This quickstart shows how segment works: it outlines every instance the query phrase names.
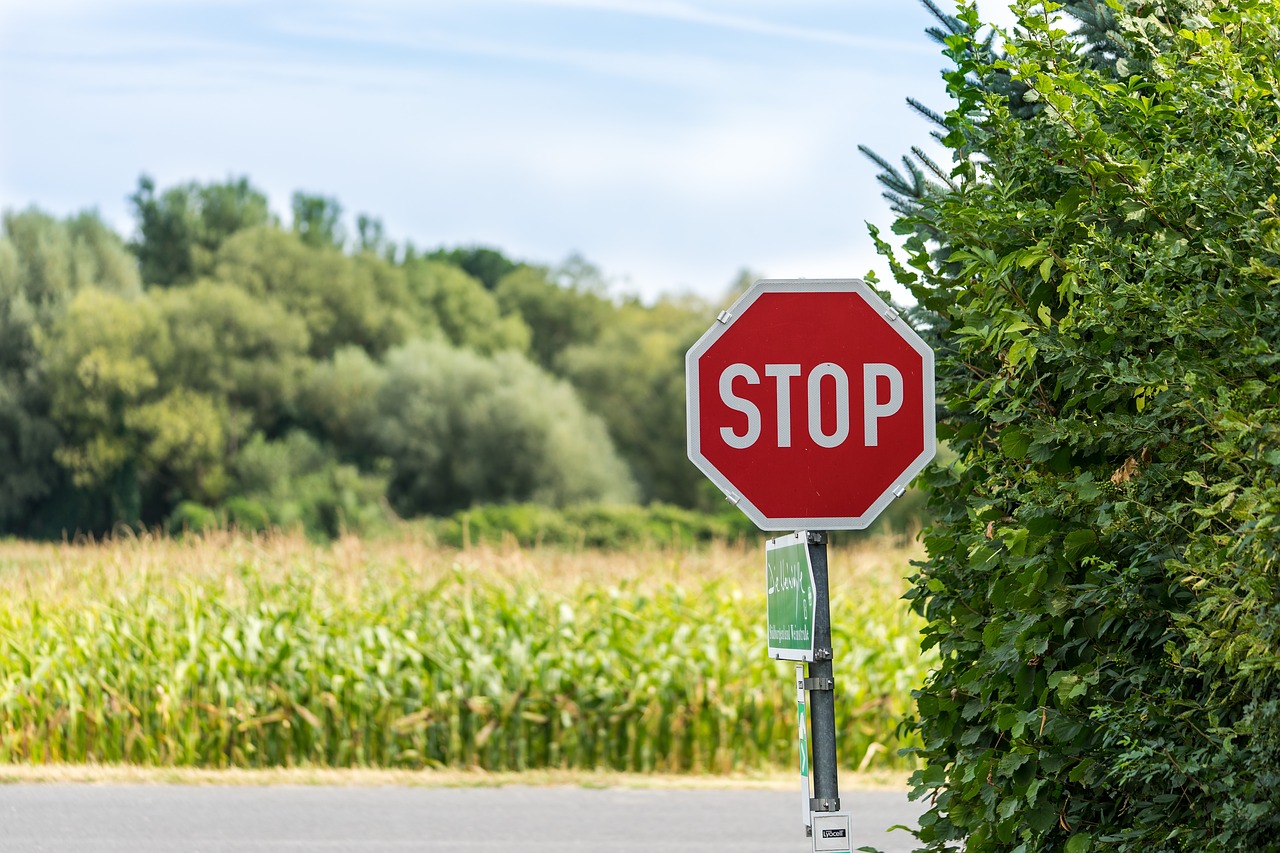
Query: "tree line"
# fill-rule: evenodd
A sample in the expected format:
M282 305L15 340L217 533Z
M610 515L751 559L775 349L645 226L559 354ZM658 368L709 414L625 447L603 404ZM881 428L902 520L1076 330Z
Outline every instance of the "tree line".
M271 212L267 197L244 178L159 188L145 175L129 199L137 230L127 242L91 211L60 219L36 209L5 212L0 233L0 534L45 537L171 526L217 518L246 527L295 526L328 534L394 517L445 514L477 504L529 501L558 507L581 502L655 502L695 508L710 497L684 456L683 353L710 323L711 307L694 297L666 297L652 303L611 294L600 271L577 256L557 266L520 262L488 247L420 249L387 240L380 220L358 215L353 235L344 230L341 205L333 198L296 192L287 225Z

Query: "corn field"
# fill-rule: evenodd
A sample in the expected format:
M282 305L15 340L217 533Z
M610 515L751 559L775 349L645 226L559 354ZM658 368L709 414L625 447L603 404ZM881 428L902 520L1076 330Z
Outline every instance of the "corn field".
M613 553L517 549L440 550L418 543L345 540L323 547L289 537L248 539L227 536L192 540L140 539L74 546L0 543L0 762L87 762L190 767L479 767L492 770L552 768L714 773L794 765L796 735L793 665L766 659L763 548ZM887 545L844 553L832 547L832 597L841 760L854 767L903 767L895 729L929 663L918 651L916 621L898 599L912 551Z

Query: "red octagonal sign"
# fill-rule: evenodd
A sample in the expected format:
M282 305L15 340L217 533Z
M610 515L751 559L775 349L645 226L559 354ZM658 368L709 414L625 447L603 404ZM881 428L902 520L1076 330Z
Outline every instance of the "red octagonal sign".
M932 349L861 280L764 280L756 282L687 353L688 456L761 530L864 529L917 475L935 454L934 374Z

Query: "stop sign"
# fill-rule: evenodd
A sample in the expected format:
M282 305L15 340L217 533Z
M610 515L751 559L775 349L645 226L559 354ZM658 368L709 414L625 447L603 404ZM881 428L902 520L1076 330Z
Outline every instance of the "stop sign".
M861 280L758 280L686 354L688 456L761 530L864 529L896 498L936 453L932 349Z

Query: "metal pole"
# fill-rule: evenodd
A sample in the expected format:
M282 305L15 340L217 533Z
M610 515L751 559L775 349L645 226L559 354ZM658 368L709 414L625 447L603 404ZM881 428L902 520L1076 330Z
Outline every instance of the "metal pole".
M824 532L810 531L808 535L808 547L813 569L816 598L814 633L814 660L809 666L812 767L814 796L810 803L813 812L835 812L840 810L836 757L836 734L834 700L833 659L828 576L827 537Z

